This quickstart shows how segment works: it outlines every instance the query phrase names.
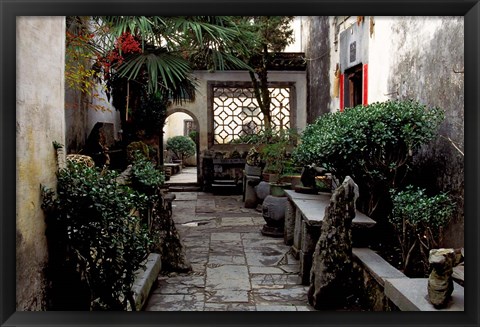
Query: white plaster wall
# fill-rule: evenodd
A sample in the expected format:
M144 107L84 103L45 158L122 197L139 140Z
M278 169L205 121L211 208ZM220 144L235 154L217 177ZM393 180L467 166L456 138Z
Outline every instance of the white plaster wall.
M198 119L200 139L200 151L204 151L208 146L208 119L207 110L208 106L207 99L207 86L209 81L251 82L249 74L243 71L225 71L212 73L207 71L195 71L194 75L198 80L198 84L195 101L190 103L186 103L181 106L174 106L168 109L171 110L178 108L186 109L193 114ZM306 125L306 72L271 71L268 76L270 82L294 82L296 89L296 126L299 131L303 130Z
M291 25L293 29L294 35L294 39L293 43L287 46L284 50L284 52L302 52L303 47L302 42L302 16L296 16L292 22Z
M120 112L116 110L112 104L112 100L108 101L108 99L105 93L103 85L97 84L94 93L99 95L91 98L91 105L88 109L88 117L87 136L89 135L94 126L98 122L109 123L113 124L114 128L114 136L115 140L118 140L118 133L121 128L121 123Z
M185 113L181 112L177 112L167 117L167 118L164 129L164 142L166 143L167 139L173 137L173 136L184 135L184 120L191 120L192 118L191 116Z
M368 71L369 75L368 80L368 101L369 103L386 101L391 98L391 93L395 91L388 89L388 80L389 76L388 69L391 66L392 58L395 55L391 37L392 24L400 19L399 17L373 17L374 21L374 31L369 40L369 62Z
M425 47L433 38L436 32L443 24L442 19L438 17L398 17L374 16L374 33L369 37L368 66L368 103L383 101L394 98L407 96L405 89L400 85L394 89L387 85L392 71L396 69L397 63L409 56L415 56L428 51ZM340 51L335 49L333 41L335 36L333 15L330 19L331 26L329 38L331 43L330 60L330 79L332 87L331 93L333 96L334 75L336 64L340 62ZM340 26L339 34L357 22L357 16L337 16L337 21ZM330 111L339 111L339 97L332 97L330 104ZM429 76L419 74L416 82L420 87L424 85ZM365 16L363 24L370 24L371 16ZM414 71L420 67L408 67ZM398 38L398 33L403 34L403 38ZM444 48L447 52L448 45Z
M43 272L48 257L46 244L44 215L41 206L40 184L53 188L56 184L56 155L51 142L55 141L64 144L65 123L64 112L64 93L65 17L17 17L16 24L16 132L16 140L17 144L16 161L17 166L16 187L17 200L16 205L16 303L17 311L26 310L45 310L44 294L45 284Z

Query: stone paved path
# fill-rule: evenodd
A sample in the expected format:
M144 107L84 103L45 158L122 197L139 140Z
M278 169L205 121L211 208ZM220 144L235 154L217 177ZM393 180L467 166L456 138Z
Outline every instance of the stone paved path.
M290 253L290 246L285 245L282 239L271 238L261 235L260 230L265 222L259 211L243 208L242 196L215 196L205 193L178 192L173 203L173 213L175 222L187 250L187 255L193 267L193 273L175 273L159 276L157 286L152 292L144 310L149 311L310 311L314 309L308 304L306 293L309 287L300 284L299 263Z

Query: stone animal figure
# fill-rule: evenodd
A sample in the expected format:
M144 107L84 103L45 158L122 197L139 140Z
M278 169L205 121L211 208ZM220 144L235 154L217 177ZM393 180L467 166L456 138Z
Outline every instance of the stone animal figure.
M326 171L324 168L318 167L314 164L305 166L302 170L301 179L301 181L303 186L305 187L309 187L313 188L317 186L316 185L315 177L323 175Z
M429 262L431 271L428 280L428 293L429 299L433 306L438 309L446 307L451 297L454 288L452 275L453 273L453 268L455 260L455 249L432 249L429 253Z

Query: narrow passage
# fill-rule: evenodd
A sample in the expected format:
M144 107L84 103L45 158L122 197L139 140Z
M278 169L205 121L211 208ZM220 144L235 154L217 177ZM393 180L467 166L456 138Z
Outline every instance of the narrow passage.
M314 309L308 304L307 295L308 286L300 285L299 263L290 253L290 246L285 245L282 239L263 236L259 231L265 222L260 212L243 207L242 196L222 196L192 192L178 192L173 203L173 217L187 251L187 256L193 267L193 273L173 273L159 276L157 286L153 290L144 310L149 311L310 311Z

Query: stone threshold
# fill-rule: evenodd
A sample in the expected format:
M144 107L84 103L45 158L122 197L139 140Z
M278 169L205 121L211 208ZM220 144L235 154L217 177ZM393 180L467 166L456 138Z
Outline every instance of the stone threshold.
M427 288L428 278L409 278L391 265L385 260L371 249L365 248L353 248L352 252L355 260L362 265L365 270L384 290L384 296L394 304L400 311L464 311L464 288L454 281L454 290L449 304L443 309L437 309L429 302Z

